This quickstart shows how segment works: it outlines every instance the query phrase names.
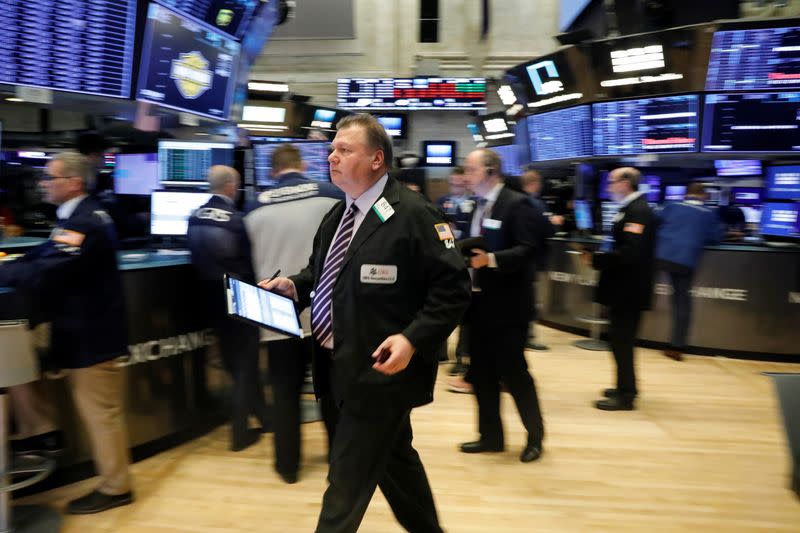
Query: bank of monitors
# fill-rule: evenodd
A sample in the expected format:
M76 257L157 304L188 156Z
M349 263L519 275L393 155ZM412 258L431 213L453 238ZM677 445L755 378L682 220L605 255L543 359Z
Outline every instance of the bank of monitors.
M114 193L124 195L150 195L152 191L160 188L158 158L158 153L143 153L141 154L117 154L113 173L114 179Z
M588 200L574 200L573 204L577 230L589 232L593 230L593 222L591 204Z
M706 91L779 90L800 88L800 31L800 27L749 29L718 31L714 33L707 72Z
M765 168L766 192L766 197L771 200L796 200L800 201L800 165L778 165Z
M234 143L221 142L181 141L163 140L158 142L158 174L161 185L167 187L189 187L206 186L208 169L214 165L222 165L233 166L234 160Z
M295 141L290 143L300 150L301 157L306 166L303 176L318 181L330 181L328 157L330 153L331 143L326 141ZM286 143L282 142L258 141L253 143L253 153L254 173L256 185L260 187L268 187L276 185L277 181L272 177L272 156L277 148Z
M536 162L586 157L592 155L592 123L590 106L585 105L528 116L527 123L530 154L531 160Z
M486 108L486 78L473 78L418 77L414 78L347 78L337 79L337 108L348 109L417 110L482 110Z
M489 148L501 157L501 171L504 176L520 176L522 172L521 160L518 146L514 144L508 144L510 145L496 146Z
M431 167L438 166L446 167L455 166L456 156L456 141L423 141L422 145L423 157L424 158L423 165Z
M761 161L756 159L748 159L746 160L715 160L715 169L719 177L734 177L757 176L761 176L762 172L762 168Z
M408 134L408 115L400 113L395 114L383 113L375 116L384 128L389 136L400 139L406 139Z
M151 198L151 235L155 236L176 237L185 236L188 228L188 220L194 211L209 201L211 194L200 192L160 191L153 191Z
M800 240L800 203L794 202L768 202L764 204L761 220L761 233L766 237L775 237L781 239Z
M592 119L594 127L594 155L629 155L654 153L695 152L698 148L699 124L699 97L695 94L606 102L592 104Z
M712 94L707 94L705 99L702 140L702 151L715 153L800 152L800 93L786 93Z
M240 46L234 39L219 31L155 3L150 3L142 50L142 58L138 80L136 99L218 120L227 120L234 90Z

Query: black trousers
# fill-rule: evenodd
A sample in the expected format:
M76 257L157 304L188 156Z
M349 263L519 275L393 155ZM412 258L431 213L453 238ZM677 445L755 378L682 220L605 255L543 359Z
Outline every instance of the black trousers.
M624 400L633 400L638 394L636 383L634 359L634 345L642 312L640 310L616 309L612 307L609 311L609 341L616 364L617 383L616 387Z
M217 321L217 332L219 337L221 358L233 381L232 400L232 444L236 446L245 442L248 425L248 419L251 414L256 416L262 425L268 425L268 411L260 381L259 360L259 333L256 327L225 316Z
M473 321L470 326L471 365L467 378L473 385L478 407L478 418L481 441L492 446L505 446L504 435L500 412L500 381L504 383L514 400L523 425L528 432L528 441L540 445L544 437L544 426L534 380L528 371L528 367L524 354L524 349L527 338L527 326L503 327L492 327Z
M672 307L672 323L671 346L680 350L686 348L692 308L691 304L690 291L694 272L690 270L685 272L668 271L673 290Z
M285 474L296 474L299 468L301 453L301 394L307 367L311 357L311 337L304 339L289 339L272 341L267 344L270 379L273 393L273 403L274 407L273 420L275 455L275 468Z
M328 476L329 485L325 493L316 533L352 533L357 531L377 486L381 489L399 523L408 531L416 533L441 533L432 492L423 466L418 454L412 445L413 436L410 420L410 410L388 406L379 417L370 417L355 413L345 404L338 410L332 400L325 398L323 402L323 412L326 417L326 424L332 424L334 437Z

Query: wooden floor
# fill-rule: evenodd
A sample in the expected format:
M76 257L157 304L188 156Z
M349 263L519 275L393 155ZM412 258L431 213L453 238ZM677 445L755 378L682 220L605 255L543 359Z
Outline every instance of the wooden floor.
M475 408L473 396L446 392L446 366L440 374L435 403L414 412L415 444L426 465L444 528L449 532L720 531L800 531L800 502L787 487L790 461L773 391L762 371L800 371L800 364L778 364L692 356L680 364L649 350L638 350L641 397L636 412L606 413L590 406L600 390L609 385L612 368L608 354L588 352L571 347L572 335L539 327L540 339L552 348L547 352L528 352L542 402L547 433L544 456L538 463L522 464L517 458L525 436L509 396L502 401L509 449L504 454L468 455L457 452L457 443L475 438ZM324 437L321 423L304 425L304 460L301 481L291 487L282 483L272 469L272 445L270 435L244 453L227 452L227 428L134 465L136 504L92 516L66 517L63 532L87 533L270 532L313 532L325 483ZM377 492L359 531L377 533L401 531L382 496ZM62 509L67 500L92 489L94 481L88 481L28 498L24 503L43 503Z

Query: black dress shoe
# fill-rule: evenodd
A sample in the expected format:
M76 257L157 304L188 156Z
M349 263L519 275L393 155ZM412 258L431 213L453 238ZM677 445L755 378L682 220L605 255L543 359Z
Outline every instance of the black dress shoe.
M545 345L536 342L530 341L528 343L527 341L525 347L529 349L540 351L548 351L549 347Z
M603 390L603 396L607 398L616 398L620 396L618 389L614 388L608 388Z
M627 400L617 396L601 400L598 400L595 404L596 408L606 411L629 411L634 410L634 404L632 400Z
M460 444L460 451L464 453L472 453L495 452L500 452L504 451L504 446L490 445L479 440L479 441L468 442Z
M261 429L250 429L247 430L243 436L235 436L231 445L231 451L236 452L242 451L260 440L261 436Z
M524 463L535 461L541 457L542 453L542 444L529 443L523 450L520 456L520 461Z
M64 450L64 441L63 432L59 430L49 432L23 439L9 441L13 453L18 455L35 454L39 454L47 456L56 456L61 454Z
M130 504L134 501L133 492L129 492L118 495L109 495L95 490L84 496L71 501L67 505L66 512L69 514L92 514L101 512L113 508Z
M277 472L284 482L288 484L295 484L298 480L298 476L297 472L286 472L276 469Z
M466 366L460 363L456 363L449 369L448 374L451 375L461 375L465 374L467 370Z

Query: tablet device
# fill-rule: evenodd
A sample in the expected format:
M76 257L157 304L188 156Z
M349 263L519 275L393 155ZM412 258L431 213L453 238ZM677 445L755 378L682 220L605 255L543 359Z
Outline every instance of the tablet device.
M295 303L292 299L273 292L268 291L257 286L243 281L228 274L224 274L224 279L227 303L227 311L229 315L242 320L273 331L294 337L302 338L303 334Z

